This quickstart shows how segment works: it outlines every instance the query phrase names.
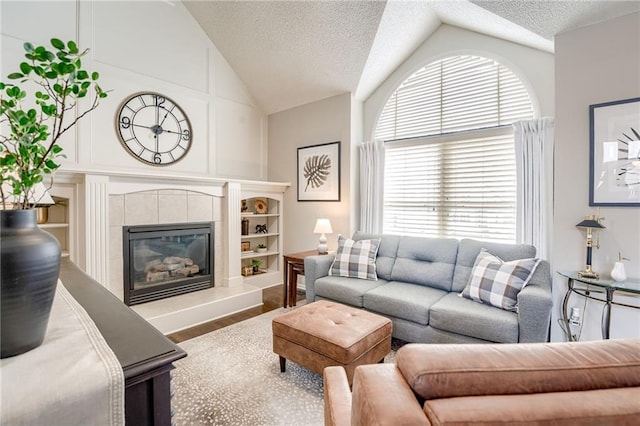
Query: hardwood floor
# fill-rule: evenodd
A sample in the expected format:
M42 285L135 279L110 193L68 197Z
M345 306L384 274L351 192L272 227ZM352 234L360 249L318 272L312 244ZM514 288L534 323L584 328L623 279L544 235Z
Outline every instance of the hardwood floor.
M279 308L283 306L283 285L272 287L263 290L263 305L259 307L253 308L225 317L184 330L166 336L175 343L178 343L225 327ZM297 292L297 300L304 300L304 293Z

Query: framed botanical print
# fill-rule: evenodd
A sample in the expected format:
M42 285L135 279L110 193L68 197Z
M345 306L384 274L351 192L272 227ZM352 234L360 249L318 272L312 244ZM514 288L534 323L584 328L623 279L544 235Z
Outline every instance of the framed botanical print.
M298 148L297 155L297 197L298 201L340 201L340 150L341 142L328 143Z
M590 183L589 206L640 207L640 98L629 99L590 105L589 109L590 119Z

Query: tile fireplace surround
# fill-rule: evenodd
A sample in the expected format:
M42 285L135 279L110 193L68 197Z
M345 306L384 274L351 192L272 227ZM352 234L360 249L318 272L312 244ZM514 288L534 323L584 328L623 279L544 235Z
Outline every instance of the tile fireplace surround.
M240 264L240 219L239 210L243 191L255 191L280 197L290 184L255 181L235 181L222 179L173 176L163 177L129 173L108 173L69 171L60 171L50 194L67 199L70 255L71 260L120 299L123 300L122 227L126 225L138 225L213 221L215 234L214 259L214 288L133 306L132 308L164 333L169 333L262 304L262 289L244 284Z

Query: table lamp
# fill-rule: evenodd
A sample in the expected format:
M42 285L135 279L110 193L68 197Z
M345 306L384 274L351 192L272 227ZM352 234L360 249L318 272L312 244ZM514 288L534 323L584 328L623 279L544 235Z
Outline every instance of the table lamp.
M328 252L327 239L325 234L329 234L333 233L330 221L329 219L321 218L317 220L313 233L320 234L322 235L319 239L318 252L320 254L327 254Z
M578 276L582 278L599 279L599 274L592 270L592 260L593 238L593 229L602 229L606 228L600 223L601 218L597 217L597 215L589 215L586 219L577 224L576 227L582 228L586 228L586 245L587 249L586 258L586 266L585 270L578 272ZM596 248L599 248L599 238L596 244Z

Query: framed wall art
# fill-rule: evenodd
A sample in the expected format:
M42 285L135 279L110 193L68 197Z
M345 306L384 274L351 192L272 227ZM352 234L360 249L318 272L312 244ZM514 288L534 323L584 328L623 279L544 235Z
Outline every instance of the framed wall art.
M297 201L340 201L340 150L341 142L328 143L298 148L297 155Z
M640 207L640 98L629 99L589 105L590 123L590 183L589 206Z

